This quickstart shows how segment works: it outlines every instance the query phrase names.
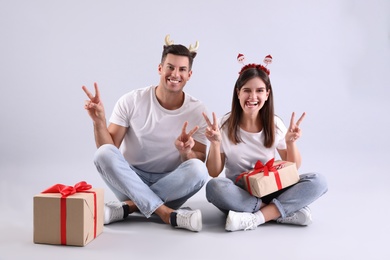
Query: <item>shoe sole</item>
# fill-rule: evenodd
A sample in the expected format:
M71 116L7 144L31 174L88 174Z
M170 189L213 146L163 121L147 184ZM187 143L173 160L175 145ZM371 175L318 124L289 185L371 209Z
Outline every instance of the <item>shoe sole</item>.
M194 228L192 231L198 232L202 230L202 215L200 210L198 209L199 210L194 210L196 211L192 214L196 214L197 217L195 218L197 219L196 223L191 222L191 227L197 226L196 227L198 228ZM196 225L193 225L194 224Z

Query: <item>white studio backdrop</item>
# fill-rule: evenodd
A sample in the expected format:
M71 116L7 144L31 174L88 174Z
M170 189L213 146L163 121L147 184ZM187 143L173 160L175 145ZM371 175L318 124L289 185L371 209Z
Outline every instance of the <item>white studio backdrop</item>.
M158 83L159 77L157 71L165 35L170 34L172 40L187 46L198 40L200 45L193 67L193 75L184 90L206 103L210 113L214 111L219 117L230 110L232 90L241 65L236 60L238 53L244 53L248 62L260 63L268 53L275 58L270 68L275 97L276 112L288 124L292 111L299 115L304 111L308 113L302 125L303 136L299 143L304 160L303 170L327 171L339 163L368 163L388 152L390 123L386 114L389 110L390 34L390 2L386 0L362 1L345 0L295 1L274 1L254 0L232 1L215 0L194 2L173 0L161 1L124 1L80 0L76 1L34 0L0 0L0 119L0 154L1 196L11 191L10 184L17 178L21 186L16 189L27 190L29 196L54 183L72 184L82 179L103 185L92 163L95 148L91 121L83 107L86 97L80 86L85 85L92 91L94 82L98 82L108 118L117 99L130 90ZM332 179L334 172L330 171L326 174ZM0 202L5 203L4 195ZM336 164L331 167L327 163Z

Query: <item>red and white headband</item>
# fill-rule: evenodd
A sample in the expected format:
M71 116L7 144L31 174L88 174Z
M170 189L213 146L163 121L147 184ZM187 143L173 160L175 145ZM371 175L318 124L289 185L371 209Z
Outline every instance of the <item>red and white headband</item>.
M239 73L240 74L247 69L251 68L255 68L261 70L262 70L268 74L266 75L270 75L270 71L267 67L268 65L272 63L272 56L270 55L265 56L264 60L263 61L265 64L265 66L260 64L257 64L253 63L245 65L245 57L243 54L239 53L237 57L237 61L240 63L244 65L241 69Z

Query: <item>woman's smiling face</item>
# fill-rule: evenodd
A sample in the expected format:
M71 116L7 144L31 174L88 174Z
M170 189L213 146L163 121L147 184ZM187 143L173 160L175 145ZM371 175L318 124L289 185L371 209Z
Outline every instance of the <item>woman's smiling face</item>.
M269 91L266 90L266 85L258 76L247 81L246 84L241 87L241 89L237 90L237 95L244 113L251 113L249 114L255 113L257 114L263 106L269 95Z

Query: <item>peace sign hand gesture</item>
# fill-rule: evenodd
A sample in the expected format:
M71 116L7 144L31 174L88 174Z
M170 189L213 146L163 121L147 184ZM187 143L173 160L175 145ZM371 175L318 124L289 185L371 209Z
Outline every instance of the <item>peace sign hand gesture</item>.
M191 152L193 147L194 147L195 143L194 138L193 140L192 136L199 128L200 127L196 126L188 133L186 133L186 128L188 124L188 122L186 121L183 126L181 134L175 141L175 145L176 149L180 152L181 155L187 155Z
M301 130L299 127L299 126L301 123L306 114L305 111L302 115L298 120L296 123L294 123L295 119L295 112L293 112L291 118L289 127L285 137L286 143L293 143L298 139L300 138L301 134Z
M202 113L207 123L208 127L206 128L205 135L208 140L212 143L219 143L221 140L221 133L220 133L217 121L216 115L213 111L212 116L213 114L213 122L212 124L208 117L205 113Z
M95 92L94 96L85 86L82 86L83 91L85 92L89 99L85 101L85 103L84 107L88 112L88 113L94 122L101 120L101 121L105 121L105 115L104 108L103 104L100 99L100 94L97 83L94 83Z

